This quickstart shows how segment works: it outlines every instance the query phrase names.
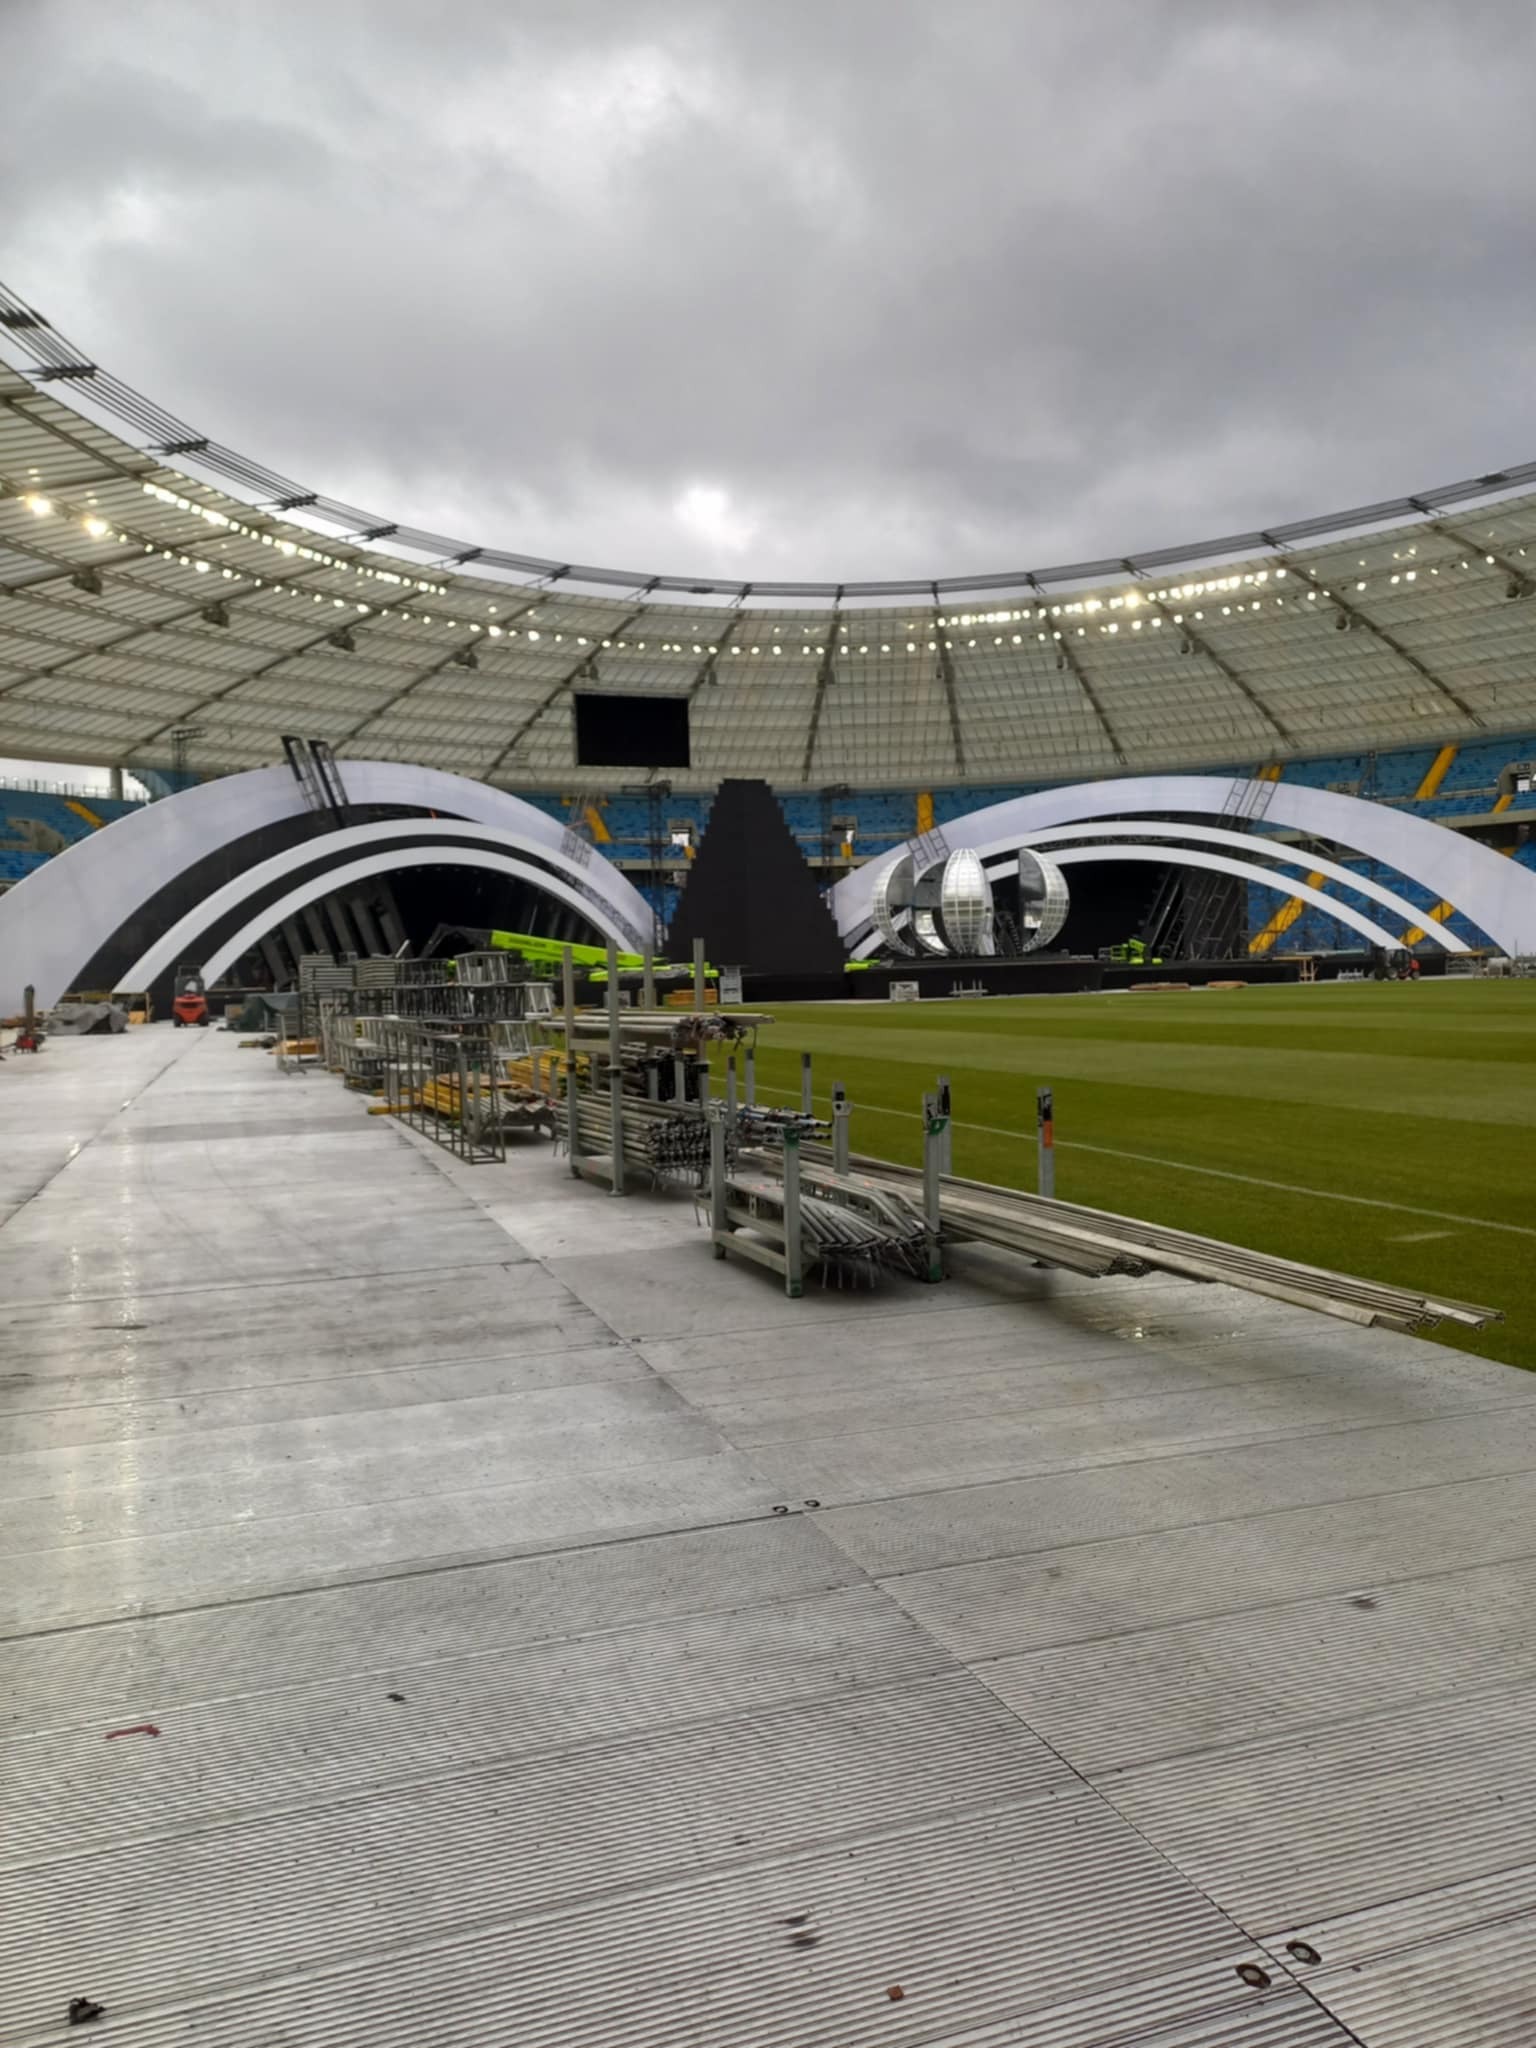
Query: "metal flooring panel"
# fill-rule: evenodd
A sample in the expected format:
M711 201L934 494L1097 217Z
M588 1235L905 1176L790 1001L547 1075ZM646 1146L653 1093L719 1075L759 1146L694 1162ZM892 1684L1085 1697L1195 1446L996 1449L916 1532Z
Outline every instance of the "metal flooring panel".
M115 1543L83 1544L36 1553L23 1571L0 1577L0 1635L82 1624L333 1583L403 1569L453 1564L712 1525L769 1514L776 1498L747 1460L725 1453L622 1470L581 1472L493 1487L295 1514L279 1520L241 1520L163 1535L128 1536Z
M797 1701L849 1700L954 1671L950 1659L891 1602L871 1587L860 1586L788 1601L425 1659L399 1640L394 1663L316 1683L177 1704L159 1684L121 1708L129 1722L152 1711L160 1739L106 1743L100 1719L16 1741L0 1757L8 1792L0 1867L34 1864L123 1842L211 1827L402 1784L414 1785L522 1757L557 1755L657 1731L759 1716ZM1000 1714L989 1716L1015 1746L1035 1753L1043 1783L1065 1778L1048 1754Z
M1536 1554L1536 1473L1523 1473L1160 1531L1151 1534L906 1575L886 1581L916 1618L965 1661L1066 1643L1089 1641L1194 1618L1247 1613L1323 1593L1379 1590L1419 1576Z
M870 1317L899 1317L911 1324L998 1300L1044 1301L1063 1291L1057 1276L1042 1274L1018 1262L987 1270L985 1278L970 1278L962 1262L943 1287L892 1278L875 1293L863 1286L821 1287L812 1282L801 1300L787 1300L781 1283L763 1270L712 1260L707 1236L701 1231L669 1249L551 1258L548 1267L621 1335L640 1343L665 1338L796 1328L803 1331L824 1323L855 1325Z
M1453 1885L1529 1860L1536 1829L1536 1692L1523 1691L1454 1696L1312 1732L1134 1768L1102 1781L1118 1810L1241 1923L1263 1936L1356 1911L1403 1893Z
M1279 1945L1287 1969L1299 1979L1314 1979L1320 1970L1334 1973L1410 1950L1438 1944L1476 1929L1529 1920L1536 1891L1536 1859L1503 1867L1490 1875L1426 1891L1411 1891L1354 1913L1289 1930L1286 1937L1311 1947L1320 1958L1316 1966L1300 1962Z
M394 1500L505 1487L566 1472L577 1474L650 1466L724 1453L728 1447L713 1427L653 1380L608 1386L572 1386L353 1415L348 1442L338 1446L333 1416L206 1431L198 1438L192 1472L183 1439L137 1438L100 1446L74 1444L0 1459L0 1557L217 1526L234 1514L247 1524Z
M1093 1995L1075 1997L1016 1959L1009 1944L1010 1916L984 1893L974 1901L975 1948L962 1947L954 1922L934 1919L925 1899L888 1891L883 1902L856 1897L842 1917L841 1940L810 1956L784 1927L770 1880L679 1887L548 1918L498 1924L461 1938L269 1982L209 1989L114 2014L111 2036L138 2048L182 2048L191 2027L214 2029L223 2048L421 2048L683 2048L853 2048L875 2040L895 2048L1360 2048L1360 2043L1301 1990L1243 1991L1232 1964L1266 1961L1258 1951ZM54 2048L57 2024L9 2038L6 2048ZM907 1982L896 1981L888 1963L893 1955Z
M1536 1971L1532 1959L1536 1935L1536 1912L1518 1919L1478 1929L1356 1969L1310 1972L1312 1994L1344 2023L1363 2048L1527 2048L1536 2037Z
M749 1612L762 1602L798 1602L863 1583L862 1574L803 1517L764 1520L438 1569L417 1562L397 1576L239 1600L100 1626L66 1628L0 1643L0 1708L10 1732L29 1735L140 1719L226 1699L326 1686L338 1680L482 1657L514 1647L723 1612Z
M830 1506L988 1484L1009 1477L1170 1458L1220 1445L1243 1446L1269 1439L1293 1442L1319 1435L1341 1435L1404 1418L1475 1412L1481 1407L1536 1415L1536 1381L1470 1400L1459 1388L1417 1388L1403 1395L1381 1387L1353 1390L1319 1379L1275 1387L1244 1388L1074 1406L1042 1415L997 1414L980 1421L904 1421L897 1399L888 1404L889 1426L795 1443L761 1442L757 1432L742 1431L739 1439L786 1489L816 1496Z
M445 1265L358 1278L275 1280L146 1293L131 1284L107 1299L10 1306L0 1322L0 1385L19 1408L187 1397L191 1394L369 1374L401 1367L431 1368L457 1360L479 1361L617 1343L609 1328L539 1265L513 1258L478 1266Z
M451 1211L414 1218L406 1207L394 1224L375 1222L368 1213L367 1191L360 1188L346 1220L310 1226L280 1186L271 1188L265 1202L248 1195L214 1220L208 1202L178 1204L171 1216L138 1216L132 1229L116 1232L112 1258L101 1259L101 1231L92 1229L76 1243L60 1245L51 1223L35 1228L31 1204L10 1220L0 1241L0 1297L13 1307L69 1301L113 1303L122 1297L122 1270L132 1270L134 1295L265 1281L282 1286L299 1277L373 1277L436 1266L506 1263L521 1253L490 1219L470 1219Z
M1280 1339L1155 1346L1045 1325L1025 1333L1018 1318L980 1334L952 1326L974 1322L963 1310L937 1323L927 1344L916 1349L902 1325L873 1332L865 1349L853 1331L837 1328L833 1340L810 1356L798 1345L794 1361L765 1358L754 1374L751 1337L717 1345L646 1344L639 1347L649 1363L744 1441L782 1442L852 1434L880 1426L892 1403L904 1423L937 1416L962 1421L1012 1413L1035 1413L1260 1382L1291 1382L1336 1371L1345 1355L1342 1348L1319 1342L1305 1347ZM683 1365L678 1352L717 1354L709 1364Z
M154 2045L182 2039L191 2019L232 2048L323 2041L577 2043L765 2042L796 2048L878 2039L907 2044L1027 2041L1045 2048L1093 2048L1195 2012L1261 2010L1235 1970L1259 1957L1226 1920L1081 1789L974 1813L906 1819L871 1837L819 1814L819 1843L753 1835L758 1810L715 1809L722 1775L661 1783L640 1768L660 1760L654 1748L630 1757L630 1777L572 1786L581 1809L511 1805L487 1783L461 1784L455 1809L424 1795L282 1824L193 1837L153 1865L132 1852L46 1867L4 1927L9 1942L31 1941L22 1997L6 1996L0 2043L31 2044L81 1982L113 1987L113 2035ZM630 1798L631 1823L600 1804ZM601 1829L583 1844L573 1827L579 1817Z
M107 2006L103 2035L146 2048L217 2038L223 2048L752 2048L1428 2048L1517 2041L1511 1940L1530 1886L1517 1861L1536 1817L1536 1706L1521 1664L1536 1576L1536 1380L1410 1339L1343 1329L1217 1288L1048 1275L995 1253L960 1252L953 1282L785 1298L769 1277L713 1260L686 1200L610 1200L531 1146L473 1168L352 1103L324 1076L289 1081L227 1037L153 1028L7 1065L0 1108L0 1495L13 1548L0 1571L0 1775L14 1819L0 1847L0 2042L43 2048L77 1994Z
M347 1133L360 1144L371 1144L361 1102L330 1111L295 1095L288 1107L292 1113L282 1121L268 1114L264 1103L260 1111L244 1118L220 1119L191 1114L172 1121L152 1122L140 1119L126 1119L100 1140L106 1146L131 1148L146 1145L175 1144L208 1148L230 1141L292 1143L296 1137L305 1141Z
M1530 1683L1536 1626L1536 1559L1524 1558L1352 1595L1342 1594L989 1662L978 1667L988 1685L1089 1777L1157 1758L1289 1735L1370 1714L1397 1711L1430 1698L1456 1696L1475 1714L1477 1694Z
M251 1820L170 1827L127 1845L31 1862L0 1874L0 1925L33 1986L62 2006L72 1983L116 1981L130 1999L189 1975L194 1983L220 1985L449 1934L494 1917L511 1917L792 1853L966 1816L966 1836L1004 1835L1058 1860L1061 1889L1078 1889L1080 1910L1102 1909L1114 1887L1133 1881L1142 1891L1121 1941L1138 1922L1141 1964L1184 1960L1184 1944L1203 1939L1209 1951L1238 1944L1230 1925L1116 1819L967 1674L957 1673L811 1705L771 1708L625 1742L588 1741L513 1761L471 1766ZM0 2012L19 2009L13 1992L0 1972Z
M1025 1266L1023 1277L1034 1281L1037 1292L978 1301L973 1288L963 1305L951 1306L931 1334L937 1371L967 1371L972 1360L1024 1370L1048 1366L1057 1359L1115 1359L1177 1339L1193 1345L1240 1335L1281 1335L1293 1347L1301 1335L1326 1341L1335 1331L1321 1322L1315 1332L1275 1331L1265 1304L1250 1296L1265 1320L1256 1328L1232 1309L1242 1299L1150 1275L1134 1304L1123 1291L1125 1282L1046 1274ZM865 1315L826 1324L811 1355L797 1343L793 1326L639 1338L658 1371L698 1377L698 1385L712 1396L776 1392L796 1387L860 1390L860 1361L896 1376L915 1365L905 1324L912 1300L934 1299L933 1290L912 1285L864 1293ZM1095 1299L1094 1286L1113 1290L1107 1300ZM1067 1288L1051 1284L1062 1277L1077 1283Z
M505 1199L470 1187L464 1190L534 1258L549 1259L584 1255L599 1240L610 1253L663 1250L698 1243L702 1225L690 1197L663 1191L644 1199L611 1204L600 1217L593 1206L611 1203L611 1195L588 1181L573 1181L554 1200L547 1197L549 1161L545 1158L536 1161L541 1170L534 1190Z
M1536 1469L1536 1413L1524 1404L1515 1408L1311 1436L1299 1444L1285 1439L1013 1480L829 1509L821 1519L830 1535L876 1577L927 1570L1308 1506L1385 1497L1423 1487Z
M1447 1383L1358 1380L1327 1373L1277 1383L1221 1385L1173 1394L1124 1393L1039 1409L998 1392L973 1416L962 1399L949 1411L929 1394L891 1390L878 1409L862 1411L852 1428L813 1417L800 1427L780 1419L751 1426L707 1406L738 1443L790 1488L832 1504L947 1488L958 1483L984 1483L1007 1476L1161 1457L1212 1446L1365 1428L1388 1419L1462 1412L1483 1407L1536 1411L1536 1375L1470 1390L1448 1375Z
M380 1371L344 1370L328 1378L279 1379L268 1384L176 1395L105 1397L96 1404L10 1409L4 1438L14 1452L47 1451L65 1445L117 1444L183 1437L299 1418L338 1418L514 1395L547 1388L588 1388L649 1378L644 1364L630 1348L611 1340L605 1344L495 1359L390 1367ZM180 1455L185 1462L197 1447L182 1444ZM300 1368L289 1358L290 1373Z

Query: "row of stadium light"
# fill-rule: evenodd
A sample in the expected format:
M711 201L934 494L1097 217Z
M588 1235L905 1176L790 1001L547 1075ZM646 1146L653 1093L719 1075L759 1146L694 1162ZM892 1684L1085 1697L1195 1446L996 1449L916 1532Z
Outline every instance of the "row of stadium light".
M938 628L1020 623L1037 623L1036 642L1061 641L1065 636L1062 628L1037 629L1040 621L1089 618L1101 635L1118 635L1121 621L1095 619L1104 610L1133 612L1151 604L1166 605L1262 587L1286 579L1287 569L1280 567L1173 586L1148 593L1132 590L1105 598L1094 597L1016 609L935 617ZM345 561L322 550L257 529L161 486L144 481L140 488L145 494L177 510L191 513L206 523L273 547L284 558L300 559L319 567L434 596L452 596L452 587L367 565ZM241 580L345 611L347 600L268 579L169 548L121 530L114 536L122 544L141 544L144 550L204 575L218 567L224 580ZM485 632L490 639L526 637L532 644L547 636L538 628L463 622L471 633ZM691 652L698 656L756 657L764 653L761 647L722 646L717 643L691 643ZM577 646L646 651L647 641L603 640L580 634L570 636ZM110 523L93 513L79 519L90 538L103 540L113 533ZM22 500L36 516L51 516L56 508L47 497L33 493ZM1220 606L1223 618L1262 610L1262 598ZM408 623L433 624L433 614L418 614L390 605L391 613ZM1160 612L1145 621L1137 617L1129 622L1133 631L1160 629L1165 619ZM1390 585L1415 582L1418 570L1391 572ZM1300 601L1332 600L1333 590L1311 588ZM838 654L868 656L871 650L868 643L838 648ZM661 642L659 651L680 654L686 651L682 642ZM802 656L820 656L826 651L810 642L802 642ZM1168 622L1181 627L1186 623L1185 612L1169 612ZM923 651L923 644L909 639L904 648L909 655ZM370 615L375 608L360 600L353 607L358 614ZM1204 623L1206 612L1198 608L1188 615L1193 622ZM1368 591L1370 579L1356 579L1356 593ZM1086 638L1089 627L1078 624L1073 637ZM567 636L557 630L546 637L562 644ZM457 631L461 621L452 617L441 623ZM1013 645L1023 645L1024 636L1017 632L1009 636ZM893 653L892 643L879 643L879 654ZM925 651L937 653L939 642L929 639ZM842 638L849 639L852 630L845 624L838 629ZM955 651L954 639L944 639L944 651ZM766 651L776 657L785 650L775 644ZM1288 600L1279 594L1270 601L1282 607ZM1486 554L1485 564L1496 567L1497 556ZM1003 635L993 635L993 646L1005 645ZM968 637L966 649L977 648L977 638ZM1470 569L1470 561L1463 557L1457 567ZM1438 577L1440 568L1432 565L1427 574ZM488 604L487 611L493 615L499 607ZM771 631L776 638L782 630L776 625Z

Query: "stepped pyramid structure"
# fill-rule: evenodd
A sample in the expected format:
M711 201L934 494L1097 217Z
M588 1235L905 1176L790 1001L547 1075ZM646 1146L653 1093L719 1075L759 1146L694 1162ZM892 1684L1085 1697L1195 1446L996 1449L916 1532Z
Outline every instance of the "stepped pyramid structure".
M840 974L846 956L833 919L770 786L762 780L727 780L720 785L679 905L668 931L668 952L673 959L686 959L695 938L702 938L711 964L737 966L758 974Z

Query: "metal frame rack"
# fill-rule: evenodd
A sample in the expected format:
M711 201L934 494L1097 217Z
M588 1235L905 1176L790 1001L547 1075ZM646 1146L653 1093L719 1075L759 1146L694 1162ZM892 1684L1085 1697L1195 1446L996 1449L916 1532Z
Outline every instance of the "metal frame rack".
M641 1178L703 1186L709 1171L709 1142L705 1114L709 1100L710 1076L705 1047L715 1041L751 1047L761 1015L626 1007L622 1004L616 950L609 947L605 1010L601 1013L576 1011L572 955L565 956L562 1009L544 1022L563 1055L562 1124L571 1173L623 1195L628 1180Z
M945 1277L938 1193L948 1119L926 1104L921 1205L904 1190L885 1187L807 1155L806 1138L818 1152L828 1126L794 1113L780 1113L776 1124L762 1128L754 1146L732 1148L733 1126L750 1125L750 1110L733 1117L724 1103L710 1107L711 1164L708 1218L714 1257L737 1253L782 1274L787 1296L801 1297L808 1272L819 1270L824 1283L873 1278L878 1269L894 1270L933 1283ZM848 1108L844 1099L834 1106L834 1152L846 1147Z
M436 1030L411 1020L383 1017L372 1026L382 1043L386 1098L391 1112L464 1162L498 1161L505 1158L506 1130L502 1090L488 1035L481 1032Z
M384 1094L389 1111L467 1163L503 1159L509 1133L554 1127L552 1107L534 1086L521 1084L512 1070L531 1053L530 1023L550 1013L550 989L516 956L497 952L466 954L457 962L370 957L330 968L336 980L311 995L325 1063L350 1085Z

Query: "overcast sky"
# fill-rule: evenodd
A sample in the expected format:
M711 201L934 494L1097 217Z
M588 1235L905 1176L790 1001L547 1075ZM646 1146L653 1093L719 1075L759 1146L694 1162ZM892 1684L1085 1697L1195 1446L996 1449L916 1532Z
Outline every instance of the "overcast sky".
M0 275L102 363L199 427L305 483L389 517L485 544L648 571L830 579L1006 569L1157 546L1408 491L1533 456L1536 370L1536 7L1520 0L806 0L460 0L436 10L389 0L274 0L250 9L191 0L0 0Z

